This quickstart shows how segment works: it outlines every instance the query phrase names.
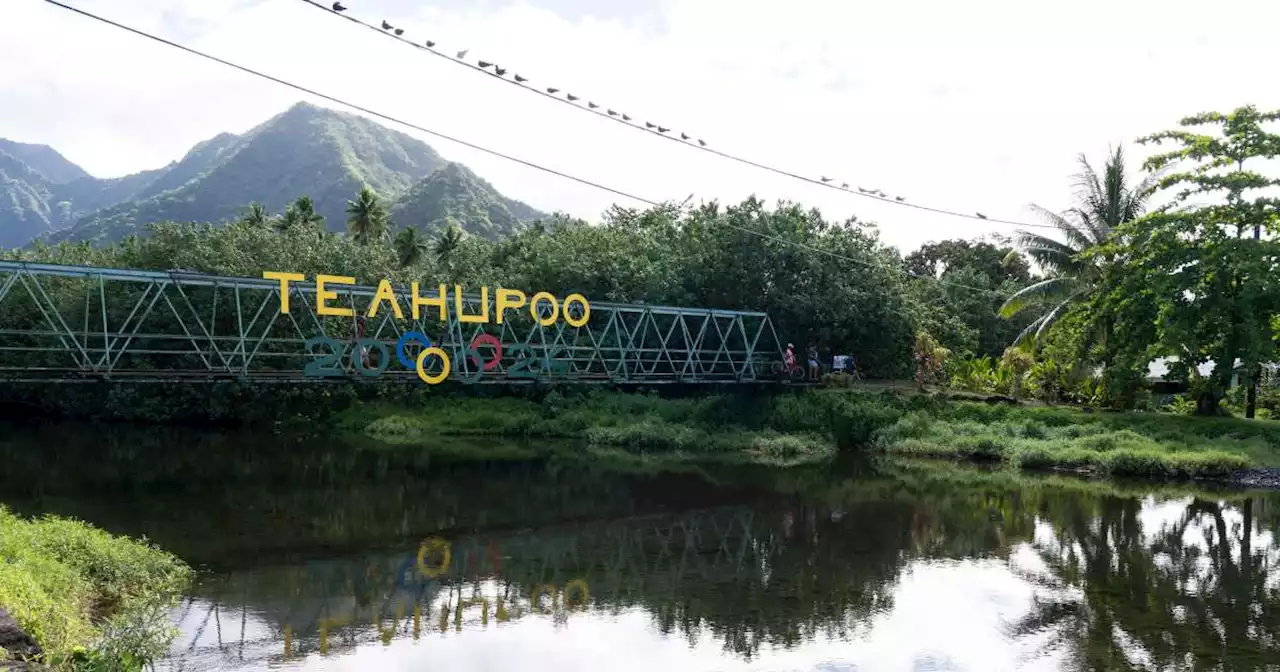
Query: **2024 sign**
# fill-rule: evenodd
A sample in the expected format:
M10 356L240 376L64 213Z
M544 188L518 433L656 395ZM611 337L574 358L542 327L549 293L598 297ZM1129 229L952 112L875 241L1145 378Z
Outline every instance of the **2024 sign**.
M464 356L475 362L470 371L456 376L458 380L468 384L479 382L483 375L501 366L504 356L514 356L514 361L505 371L507 378L532 379L547 375L566 375L569 371L569 363L559 358L566 350L562 345L547 349L539 358L531 345L520 343L504 346L498 338L489 334L478 334L464 351ZM307 354L317 357L305 365L304 376L322 378L346 377L348 369L340 365L350 349L350 368L363 376L373 378L381 375L391 364L390 349L381 340L361 338L352 343L324 336L309 338L305 343ZM415 372L422 381L430 385L438 384L448 379L454 371L449 354L444 349L433 344L428 336L417 330L402 334L395 346L396 357L402 366ZM414 341L423 347L414 360L405 354L405 347ZM432 356L440 360L440 371L428 373L428 361ZM487 360L480 351L480 347L488 347L493 353ZM317 345L327 349L328 353L316 353ZM378 352L375 365L370 363L374 351Z

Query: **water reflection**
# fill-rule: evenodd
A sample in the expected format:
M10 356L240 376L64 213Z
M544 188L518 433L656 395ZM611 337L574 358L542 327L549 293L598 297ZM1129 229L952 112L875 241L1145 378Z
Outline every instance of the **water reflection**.
M671 475L618 472L563 457L508 463L459 463L426 453L247 436L175 435L149 439L64 428L9 432L0 442L0 460L33 470L0 472L0 500L22 510L79 515L113 531L147 535L209 571L174 614L183 632L163 670L226 670L284 666L309 670L418 669L425 664L462 669L595 670L1137 670L1141 669L1252 670L1280 668L1280 555L1274 531L1280 520L1280 500L1275 495L1181 490L1155 492L1122 486L899 465L780 473L758 471Z

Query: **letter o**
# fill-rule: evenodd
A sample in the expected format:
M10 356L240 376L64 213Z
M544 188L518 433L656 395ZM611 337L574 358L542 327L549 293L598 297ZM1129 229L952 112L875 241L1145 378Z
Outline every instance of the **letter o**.
M551 610L554 610L557 602L557 594L556 587L552 584L543 584L535 587L532 592L530 601L533 610L538 613L547 613ZM551 603L550 610L545 610L540 605L540 599L544 593L551 597Z
M589 600L590 595L588 586L586 581L582 579L576 579L567 583L563 591L563 602L567 610L572 611L585 608ZM576 589L581 595L580 601L576 605L571 602L570 591Z
M427 578L436 578L447 572L451 563L451 544L438 537L431 537L421 542L417 556L417 567L420 574ZM426 558L428 550L442 550L443 558L439 567L431 567L426 564Z
M449 358L447 353L442 349L433 345L432 347L424 348L419 354L416 361L416 370L419 377L422 381L429 385L435 385L447 379L451 371ZM435 376L429 376L425 369L425 359L431 355L435 355L441 359L442 366L441 372Z
M589 304L583 295L575 293L569 295L564 299L563 306L564 321L570 326L578 328L586 325L590 317L590 308ZM569 308L571 302L575 302L581 304L582 308L582 316L576 320L572 318Z
M531 316L542 326L550 326L559 318L560 306L555 296L548 292L539 292L532 297L529 304ZM540 318L538 314L538 303L545 300L550 303L552 310L551 316L545 320Z

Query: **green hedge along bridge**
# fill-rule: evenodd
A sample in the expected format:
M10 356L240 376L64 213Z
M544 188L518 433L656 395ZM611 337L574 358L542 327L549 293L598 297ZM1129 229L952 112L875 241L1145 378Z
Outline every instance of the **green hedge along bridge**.
M591 302L589 318L581 327L570 327L562 318L545 327L526 309L506 312L502 324L461 321L451 289L445 317L429 307L413 320L411 289L395 287L395 300L406 319L397 319L387 302L361 326L355 316L318 316L314 280L288 284L289 313L281 313L282 285L276 280L220 276L179 270L163 272L7 261L0 261L0 380L12 382L330 382L356 379L418 382L417 357L426 344L403 335L417 331L448 355L448 362L433 354L424 360L426 374L471 383L524 383L553 380L623 384L793 382L799 372L783 369L781 343L766 313L599 302ZM342 305L363 316L377 293L373 286L331 285ZM496 296L462 295L463 315L496 314ZM552 306L545 301L534 308L543 319L551 317Z

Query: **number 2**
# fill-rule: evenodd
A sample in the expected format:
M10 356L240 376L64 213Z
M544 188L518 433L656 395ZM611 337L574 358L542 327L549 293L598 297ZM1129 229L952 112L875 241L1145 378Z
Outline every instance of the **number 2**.
M329 354L321 354L307 363L304 369L304 375L308 377L343 377L343 373L337 365L345 350L345 345L341 341L324 336L317 336L307 340L304 345L308 355L317 355L314 351L316 345L323 345L329 349Z

